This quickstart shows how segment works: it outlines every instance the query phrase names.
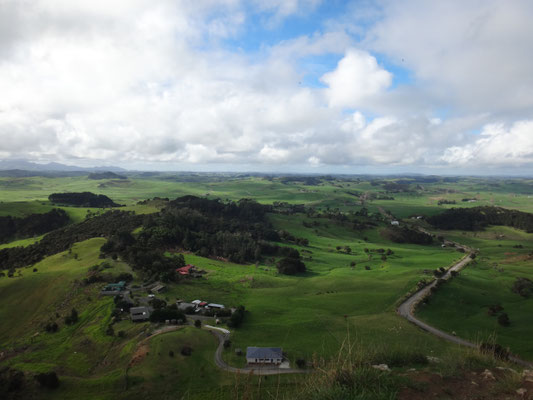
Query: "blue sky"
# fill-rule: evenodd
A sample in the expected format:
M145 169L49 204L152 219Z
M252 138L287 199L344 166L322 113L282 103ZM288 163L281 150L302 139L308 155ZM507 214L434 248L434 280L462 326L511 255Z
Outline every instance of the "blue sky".
M466 173L478 171L527 173L533 163L533 42L533 4L525 0L450 0L444 3L421 0L338 1L304 0L200 0L196 2L161 0L71 1L36 0L31 9L14 0L5 0L0 6L0 141L0 159L24 158L40 162L55 161L87 165L112 164L134 168L190 170L278 170L344 172L400 171Z

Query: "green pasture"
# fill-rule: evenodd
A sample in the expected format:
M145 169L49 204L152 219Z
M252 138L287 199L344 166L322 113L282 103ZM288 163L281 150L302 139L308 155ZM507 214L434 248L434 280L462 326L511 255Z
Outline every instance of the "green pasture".
M309 240L309 246L278 244L297 248L309 271L299 276L279 275L275 265L277 260L268 258L257 264L243 265L186 254L185 260L208 272L204 277L167 285L167 291L158 297L168 301L201 299L230 307L245 305L247 312L243 325L231 329L231 346L222 355L231 365L242 366L245 358L235 354L235 349L250 346L281 346L294 366L297 359L333 359L348 336L362 347L386 352L411 351L431 355L461 354L463 350L414 327L395 313L398 301L414 288L419 280L432 278L430 270L449 265L463 255L437 243L430 246L393 243L382 237L381 230L388 226L387 220L365 231L354 230L351 223L343 223L321 217L273 214L269 216L275 228ZM0 347L14 353L2 363L29 372L56 370L63 381L57 392L43 395L58 398L134 398L182 396L187 399L232 398L243 395L249 378L225 373L214 366L213 354L218 342L206 331L190 327L155 337L149 341L149 354L139 363L126 369L139 343L154 326L148 323L132 324L127 318L114 324L115 333L124 330L124 337L106 335L113 308L113 299L98 296L100 284L84 286L80 283L91 266L106 261L112 265L111 273L132 272L129 266L120 261L99 259L99 250L106 238L94 238L74 245L69 251L50 256L33 266L17 270L12 278L0 277L0 321L10 321L0 325ZM126 181L94 181L83 177L61 178L0 178L0 216L10 215L19 217L48 211L54 207L48 200L49 193L68 191L90 191L108 196L135 213L156 213L161 205L156 202L139 205L138 201L154 197L173 198L187 194L235 200L248 196L262 203L284 202L304 205L325 211L357 212L364 206L372 213L389 211L404 224L411 216L436 214L447 208L495 205L533 212L532 181L503 179L491 184L485 179L470 178L452 182L428 183L409 193L386 193L381 185L372 185L368 179L348 179L324 180L314 186L262 177L239 177L184 182L179 176L166 174L156 178L132 176ZM468 266L459 276L443 286L419 312L420 317L445 330L477 341L495 335L499 342L525 358L533 359L532 334L533 299L524 299L509 290L516 277L532 277L532 260L527 256L533 249L533 235L509 228L497 227L481 232L434 232L480 250L476 263ZM263 396L280 388L286 394L291 383L302 381L298 376L262 380ZM487 315L487 306L498 303L503 306L512 321L509 327L499 327L496 318ZM70 207L64 207L74 223L85 219L88 211L94 214L105 210ZM79 312L81 321L71 326L65 325L64 318L74 306ZM394 200L362 200L354 195L373 193L393 196ZM0 247L25 246L37 241L40 237L17 240ZM46 333L43 328L50 321L58 322L60 328L57 333ZM190 345L194 350L190 357L180 355L182 345ZM383 259L378 249L389 249L394 253ZM439 199L457 201L455 205L438 205ZM461 199L476 197L476 202L466 203Z
M510 290L517 277L533 278L533 261L531 255L533 248L533 234L506 227L492 227L480 232L450 232L448 236L480 250L476 262L471 264L456 278L439 289L427 305L421 307L419 313L420 317L432 324L449 332L455 331L457 335L477 341L484 341L490 338L507 347L513 352L529 360L533 360L533 350L530 339L533 335L532 314L533 316L533 298L524 298ZM488 306L499 304L509 316L511 324L506 327L499 324L496 316L488 316ZM516 246L521 244L524 248L516 248Z

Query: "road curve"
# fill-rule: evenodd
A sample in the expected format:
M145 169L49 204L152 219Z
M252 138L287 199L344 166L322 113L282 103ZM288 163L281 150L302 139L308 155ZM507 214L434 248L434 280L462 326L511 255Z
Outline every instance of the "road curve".
M441 338L460 345L473 348L478 348L477 345L469 341L447 333L432 326L416 318L414 314L417 304L423 300L427 296L431 294L431 289L437 285L437 279L430 284L415 293L403 302L397 309L397 313L422 329L432 334ZM441 278L447 280L451 278L452 271L459 271L465 267L472 259L472 252L451 267L448 270ZM533 364L511 355L508 360L525 367L532 368Z

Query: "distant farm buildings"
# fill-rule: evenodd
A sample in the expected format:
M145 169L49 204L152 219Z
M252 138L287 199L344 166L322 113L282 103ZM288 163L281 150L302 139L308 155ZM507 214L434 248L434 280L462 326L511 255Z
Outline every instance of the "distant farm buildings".
M193 277L197 278L202 276L206 272L202 270L198 270L197 267L191 264L176 269L176 271L180 276L189 277Z
M156 294L163 292L166 288L165 286L161 284L156 284L151 290L150 289L151 293Z
M116 295L126 289L126 283L125 281L121 281L117 283L112 283L108 284L101 290L101 294L104 295Z
M282 363L283 359L283 353L281 348L275 347L247 347L246 355L247 363L250 364L269 364L278 365Z
M178 309L182 311L191 311L195 313L205 313L211 310L225 310L225 306L223 304L213 303L209 303L205 301L197 299L189 303L181 300L178 301L177 304Z

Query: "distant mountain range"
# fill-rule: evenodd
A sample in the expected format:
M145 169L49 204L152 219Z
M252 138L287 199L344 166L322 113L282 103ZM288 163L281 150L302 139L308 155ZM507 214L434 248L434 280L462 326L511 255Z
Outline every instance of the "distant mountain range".
M123 172L127 170L114 166L103 166L86 168L82 167L67 165L54 162L44 164L40 164L24 160L0 160L0 171L14 170L25 171L50 172L105 172L109 171L114 172Z

